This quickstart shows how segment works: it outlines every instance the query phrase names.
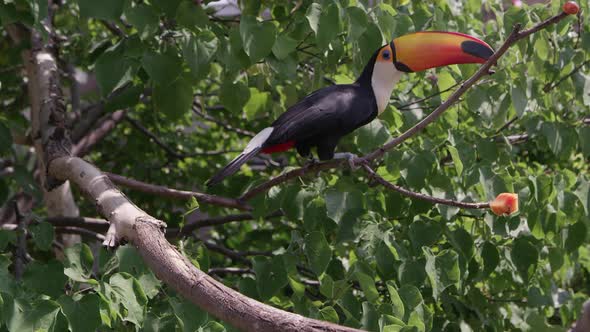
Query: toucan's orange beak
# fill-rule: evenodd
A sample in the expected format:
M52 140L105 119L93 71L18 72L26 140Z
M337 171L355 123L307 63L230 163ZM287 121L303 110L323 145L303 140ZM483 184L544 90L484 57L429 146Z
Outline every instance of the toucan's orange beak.
M391 46L394 51L394 63L397 69L406 72L416 72L431 68L445 66L453 64L478 63L484 63L495 51L485 42L477 38L462 33L429 31L430 32L418 32L405 35L395 39L391 42Z

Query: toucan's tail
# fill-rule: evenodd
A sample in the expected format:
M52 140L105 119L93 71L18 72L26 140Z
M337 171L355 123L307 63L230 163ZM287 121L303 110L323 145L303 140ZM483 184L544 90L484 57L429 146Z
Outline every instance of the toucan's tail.
M224 178L232 175L240 169L240 167L259 152L268 138L271 134L274 128L273 127L269 127L264 129L255 136L248 144L244 151L221 170L217 173L207 182L207 186L212 186L217 184L221 182Z

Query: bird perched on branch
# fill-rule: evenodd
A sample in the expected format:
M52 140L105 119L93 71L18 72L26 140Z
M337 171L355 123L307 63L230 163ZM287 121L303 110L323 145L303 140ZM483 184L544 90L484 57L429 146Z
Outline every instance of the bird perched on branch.
M226 177L235 173L247 161L258 153L269 153L285 151L294 147L301 156L310 157L312 147L316 147L319 160L327 160L335 158L347 158L352 167L355 156L350 153L335 153L335 149L341 137L370 122L383 112L388 104L393 88L403 74L454 64L477 63L484 63L494 52L490 46L481 40L465 34L450 32L417 32L402 36L379 48L372 56L357 80L351 84L334 85L317 90L292 106L269 126L260 131L247 145L244 151L208 181L209 186L219 183Z

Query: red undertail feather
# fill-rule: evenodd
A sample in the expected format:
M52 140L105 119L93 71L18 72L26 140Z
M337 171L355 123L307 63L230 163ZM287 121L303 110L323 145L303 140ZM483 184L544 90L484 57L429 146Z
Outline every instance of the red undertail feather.
M290 149L295 145L295 141L289 141L287 142L275 145L262 149L262 153L267 153L267 154L286 151Z

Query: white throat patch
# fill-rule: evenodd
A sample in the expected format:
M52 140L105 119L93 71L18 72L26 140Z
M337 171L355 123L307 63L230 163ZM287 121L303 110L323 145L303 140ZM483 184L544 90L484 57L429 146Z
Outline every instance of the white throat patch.
M371 81L372 87L376 98L378 109L378 114L381 114L387 106L394 86L400 80L402 73L396 69L392 62L388 62L376 61L374 65Z

